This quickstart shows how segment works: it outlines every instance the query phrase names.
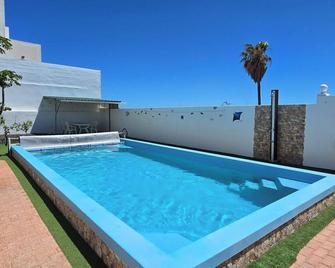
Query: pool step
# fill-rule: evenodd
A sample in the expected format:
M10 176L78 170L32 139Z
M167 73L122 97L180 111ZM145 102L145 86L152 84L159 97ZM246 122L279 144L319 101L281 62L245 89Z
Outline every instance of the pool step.
M310 184L294 180L279 177L276 179L262 179L258 181L246 180L244 184L239 184L235 182L233 182L229 183L228 188L233 191L238 192L240 192L243 187L247 187L249 189L254 190L258 190L263 188L267 188L276 191L278 191L284 188L289 188L297 190L301 189Z
M246 180L245 185L247 188L254 190L259 190L260 186L259 183L257 183L253 181Z
M298 190L305 187L305 186L310 185L307 183L295 180L285 179L287 178L280 178L279 176L278 180L280 184L284 187L286 187Z
M280 187L281 189L281 186L276 184L276 182L271 180L265 179L261 179L261 180L260 184L262 186L260 187L267 188L275 190L279 190Z
M243 186L248 188L252 190L258 190L262 188L268 188L276 191L283 187L282 185L278 185L278 183L274 181L265 179L263 179L259 182L252 181L247 179L243 185ZM241 185L237 183L231 182L228 186L229 189L237 192L241 191Z

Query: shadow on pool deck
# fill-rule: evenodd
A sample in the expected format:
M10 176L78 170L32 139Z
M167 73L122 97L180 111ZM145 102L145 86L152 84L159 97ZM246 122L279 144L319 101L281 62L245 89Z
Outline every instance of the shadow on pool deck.
M88 263L92 267L107 267L102 260L85 241L56 207L49 198L39 187L36 183L14 158L10 158L21 170L31 185L35 190L41 198L50 211L54 216L58 222L62 227L68 236L72 241L84 257Z

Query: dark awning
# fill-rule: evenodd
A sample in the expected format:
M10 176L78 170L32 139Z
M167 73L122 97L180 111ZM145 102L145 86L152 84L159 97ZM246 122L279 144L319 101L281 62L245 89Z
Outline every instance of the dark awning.
M101 104L118 104L122 103L122 101L110 100L94 98L90 98L74 97L70 97L52 96L44 96L43 99L52 100L56 101L57 102L61 102L78 103L82 103Z

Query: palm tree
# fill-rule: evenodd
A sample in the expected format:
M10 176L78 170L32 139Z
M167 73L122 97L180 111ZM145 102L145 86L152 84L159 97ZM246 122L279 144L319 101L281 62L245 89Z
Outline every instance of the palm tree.
M261 81L263 77L267 70L267 66L272 60L270 56L266 55L266 51L269 46L268 42L262 41L254 46L251 44L246 44L245 49L241 54L241 60L244 64L244 67L248 74L253 80L257 84L258 100L258 105L261 105Z

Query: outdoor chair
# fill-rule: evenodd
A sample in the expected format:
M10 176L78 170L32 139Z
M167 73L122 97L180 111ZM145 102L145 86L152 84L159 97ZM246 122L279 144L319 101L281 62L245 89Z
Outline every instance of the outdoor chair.
M90 132L93 133L97 133L98 131L97 127L98 123L99 122L95 121L91 124L90 128Z
M66 134L77 134L77 128L74 126L70 124L69 125L69 121L68 123L66 120L64 129L63 133Z
M79 128L79 134L86 133L90 133L91 131L91 126L88 124L82 124Z

